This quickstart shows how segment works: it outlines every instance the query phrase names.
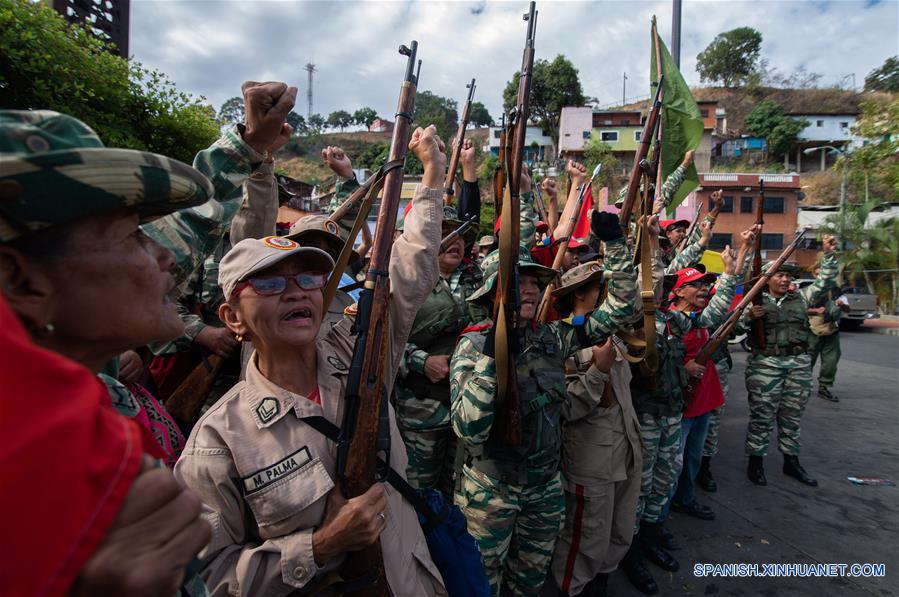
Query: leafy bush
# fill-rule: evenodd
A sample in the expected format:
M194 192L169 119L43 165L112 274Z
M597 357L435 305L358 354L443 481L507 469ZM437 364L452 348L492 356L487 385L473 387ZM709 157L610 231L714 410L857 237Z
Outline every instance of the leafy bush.
M102 41L94 37L86 27L71 25L44 3L34 3L27 0L0 0L0 104L5 108L55 110L78 118L94 129L108 146L151 151L190 163L196 152L210 145L220 134L213 110L200 99L180 92L164 74L111 54Z

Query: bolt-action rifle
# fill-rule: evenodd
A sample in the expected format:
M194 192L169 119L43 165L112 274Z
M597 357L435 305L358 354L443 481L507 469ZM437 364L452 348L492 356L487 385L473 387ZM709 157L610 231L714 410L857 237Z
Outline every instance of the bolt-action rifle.
M521 443L521 419L515 348L517 344L514 340L520 320L520 303L518 265L520 238L520 214L519 193L531 88L537 11L533 0L524 19L528 22L526 42L524 47L517 100L508 118L505 178L500 219L499 242L499 260L495 286L496 290L493 308L493 319L495 323L495 361L497 376L497 390L495 402L495 416L491 432L498 440L514 445Z
M473 78L470 84L466 85L469 90L467 99L463 109L459 125L455 139L455 144L451 155L444 184L444 205L452 205L454 193L454 181L465 136L465 132L470 119L470 113L475 87L475 79Z
M386 370L390 360L389 345L389 287L388 271L394 231L403 179L403 167L390 169L386 175L373 243L371 259L358 305L355 325L356 341L347 381L344 412L337 449L337 473L344 495L349 499L362 495L375 483L386 478L388 471L390 439ZM380 543L376 542L360 551L347 554L342 573L346 582L363 588L344 593L369 597L385 597L392 594L386 579ZM407 57L406 70L399 97L395 125L388 162L404 163L408 146L418 78L415 71L417 42L412 40L411 47L401 46L398 52Z

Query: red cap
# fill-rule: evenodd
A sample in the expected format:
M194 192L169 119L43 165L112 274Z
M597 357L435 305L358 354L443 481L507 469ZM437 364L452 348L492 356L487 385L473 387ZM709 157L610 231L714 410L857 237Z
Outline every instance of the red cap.
M678 225L682 225L684 228L688 228L690 226L690 222L687 220L681 219L679 220L661 220L660 225L662 230L667 232L670 227Z
M704 273L695 268L685 268L677 272L678 279L673 288L672 291L692 282L703 280L711 284L715 281L716 275L712 273Z
M579 248L583 246L588 246L583 241L583 239L579 239L574 237L571 237L568 244L568 249L574 249Z
M548 232L549 228L548 224L542 221L538 221L537 225L536 226L536 231L539 233L543 233Z

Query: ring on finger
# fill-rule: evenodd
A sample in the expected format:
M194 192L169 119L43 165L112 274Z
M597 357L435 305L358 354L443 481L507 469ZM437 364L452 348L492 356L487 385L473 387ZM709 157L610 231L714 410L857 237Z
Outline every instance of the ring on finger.
M381 521L386 521L386 517L384 513L385 512L381 512L377 515L383 520Z

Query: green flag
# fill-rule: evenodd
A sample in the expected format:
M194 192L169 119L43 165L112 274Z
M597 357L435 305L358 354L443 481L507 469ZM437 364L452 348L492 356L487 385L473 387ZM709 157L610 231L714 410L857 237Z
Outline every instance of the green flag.
M664 75L663 104L661 116L662 151L660 164L663 182L681 163L687 151L698 147L703 133L704 126L699 108L678 68L664 43L658 38L655 22L653 20L650 80L654 83L658 81L660 73ZM686 171L683 183L674 196L668 209L673 210L693 190L700 184L695 165L691 165ZM661 67L657 64L657 48L658 43L658 55ZM653 88L650 95L654 94Z

